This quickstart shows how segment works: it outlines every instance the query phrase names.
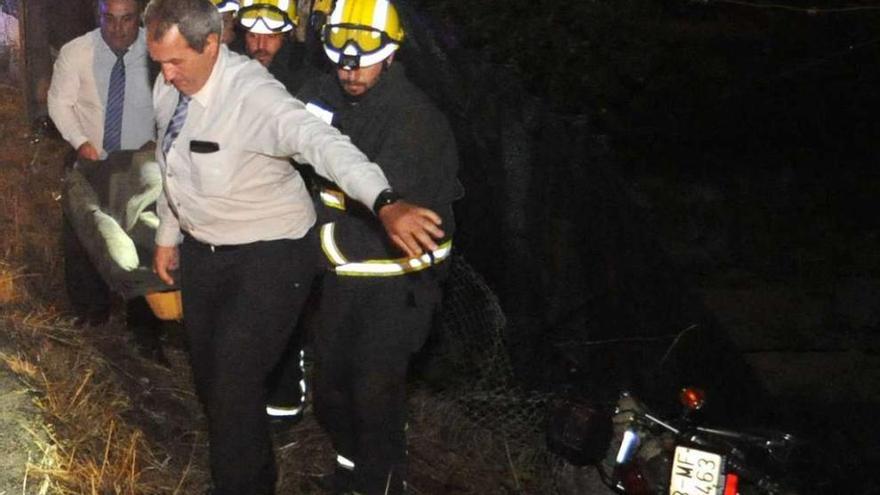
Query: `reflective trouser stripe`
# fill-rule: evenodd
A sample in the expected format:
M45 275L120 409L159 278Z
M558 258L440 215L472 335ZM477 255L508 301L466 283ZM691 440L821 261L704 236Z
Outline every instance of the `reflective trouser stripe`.
M336 461L339 466L352 471L355 467L355 463L352 461L341 455L337 454Z
M423 270L443 261L451 255L452 245L451 239L444 243L435 251L411 258L368 260L357 262L349 262L341 252L335 241L335 223L329 223L321 226L321 243L323 251L334 266L334 270L338 275L347 276L396 276Z
M267 415L275 417L280 417L295 416L299 414L303 411L303 407L306 401L307 393L307 385L305 379L305 369L304 350L300 350L299 355L299 360L298 365L303 378L299 380L300 395L301 393L299 405L291 407L288 407L276 405L266 405L266 411Z
M267 415L275 417L282 417L295 416L299 414L302 410L302 406L291 407L273 406L266 406L266 411Z
M300 404L305 404L306 399L307 395L307 385L305 379L305 362L304 357L305 355L304 350L301 349L299 353L299 366L302 378L300 379L299 383L301 395L300 400Z

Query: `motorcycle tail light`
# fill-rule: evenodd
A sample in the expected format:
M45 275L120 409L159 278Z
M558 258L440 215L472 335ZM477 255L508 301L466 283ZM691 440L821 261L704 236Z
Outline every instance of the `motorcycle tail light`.
M727 473L725 477L725 483L723 495L738 495L738 475L735 473Z
M682 388L679 397L681 404L689 410L694 411L701 409L705 403L705 394L703 390L692 387Z

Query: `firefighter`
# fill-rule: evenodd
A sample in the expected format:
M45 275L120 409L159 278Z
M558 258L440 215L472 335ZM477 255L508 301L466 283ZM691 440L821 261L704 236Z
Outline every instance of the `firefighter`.
M244 50L247 55L264 65L274 77L280 81L291 94L295 94L305 81L319 74L318 70L308 63L304 44L296 39L294 30L299 23L298 19L297 2L293 0L243 0L237 23L244 32Z
M211 0L218 9L222 17L222 30L221 43L228 45L234 43L236 39L235 20L240 7L239 0Z
M442 296L441 285L448 269L455 226L451 204L461 195L454 138L446 118L422 91L409 82L400 63L393 60L405 36L395 6L386 0L338 0L322 31L323 48L336 71L308 82L298 96L317 115L346 133L355 145L382 168L393 188L380 194L371 210L350 199L331 183L324 184L320 193L320 239L328 270L323 279L315 336L316 364L314 404L317 419L330 435L338 460L329 484L336 493L403 494L406 485L405 394L407 370L411 357L424 344ZM395 215L400 198L423 203L441 216L444 236L433 251L410 250L409 256L383 237L380 219Z
M300 66L303 58L294 45L300 45L290 37L297 24L297 3L293 0L242 0L237 23L243 32L243 45L245 53L265 67L292 95L301 85L304 80L316 74ZM268 381L269 394L266 410L278 449L285 449L297 443L290 429L302 419L307 395L307 384L305 374L305 354L303 348L303 328L301 319L294 331L280 366L273 372Z

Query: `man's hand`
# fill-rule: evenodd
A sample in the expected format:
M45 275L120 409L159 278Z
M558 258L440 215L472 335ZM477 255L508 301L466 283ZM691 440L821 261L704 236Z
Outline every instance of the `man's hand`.
M78 159L82 159L87 160L94 161L99 159L99 154L96 148L89 142L84 142L77 150L77 155Z
M169 285L174 285L175 282L169 273L172 270L176 270L179 265L179 252L177 246L165 246L155 245L153 264L153 272L157 274L162 281Z
M153 140L146 142L140 147L138 151L155 151L156 147L156 142Z
M444 233L440 228L442 221L438 215L431 210L413 205L404 201L399 201L382 207L379 211L378 215L386 231L393 242L410 257L420 256L424 250L432 251L438 248L436 241L443 237Z

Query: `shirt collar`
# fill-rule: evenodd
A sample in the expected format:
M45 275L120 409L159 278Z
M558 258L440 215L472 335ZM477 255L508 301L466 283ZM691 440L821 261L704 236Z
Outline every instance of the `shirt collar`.
M222 69L225 65L228 57L228 50L226 46L221 44L218 55L212 70L211 74L206 82L199 91L192 95L192 99L196 100L201 106L206 108L212 99L217 90L219 78L221 80Z

